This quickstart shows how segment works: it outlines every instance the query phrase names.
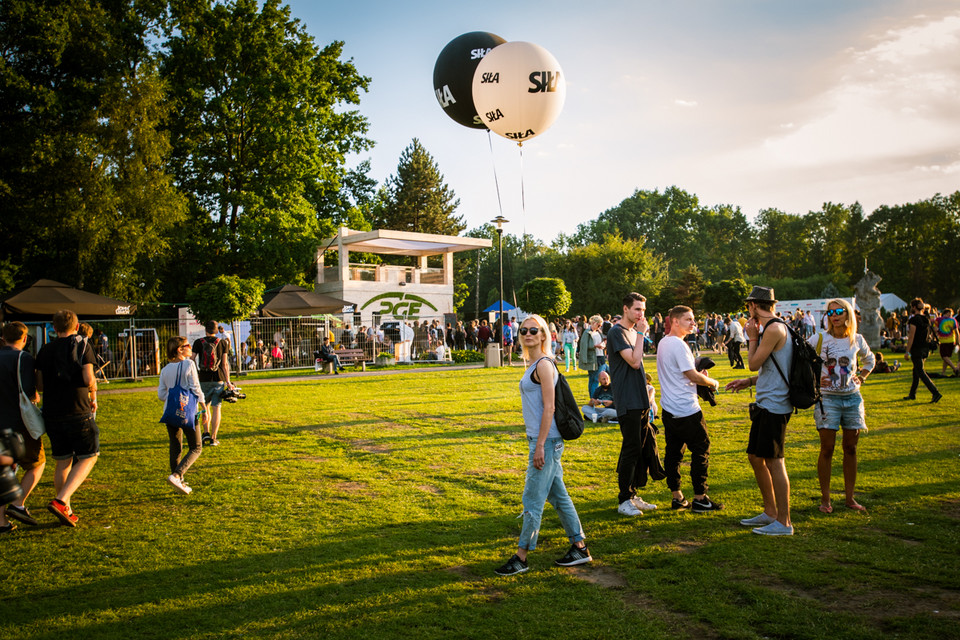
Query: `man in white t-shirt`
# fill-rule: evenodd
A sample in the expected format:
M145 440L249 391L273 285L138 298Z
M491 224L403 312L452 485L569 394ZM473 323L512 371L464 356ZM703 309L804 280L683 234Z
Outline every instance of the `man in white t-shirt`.
M661 392L661 405L666 445L664 460L668 486L673 494L672 509L683 509L691 506L680 489L680 467L685 447L691 451L691 467L690 472L694 493L692 512L699 513L722 509L722 505L713 501L706 495L710 444L705 421L697 395L697 384L718 389L719 382L696 370L694 358L684 339L696 331L696 321L692 309L681 305L669 310L671 325L669 334L660 341L657 352L657 368Z

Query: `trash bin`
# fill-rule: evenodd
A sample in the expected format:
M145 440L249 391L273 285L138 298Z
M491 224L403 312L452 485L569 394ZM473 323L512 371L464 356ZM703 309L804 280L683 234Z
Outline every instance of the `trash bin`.
M501 360L500 345L497 343L491 343L486 346L485 353L485 367L501 367Z

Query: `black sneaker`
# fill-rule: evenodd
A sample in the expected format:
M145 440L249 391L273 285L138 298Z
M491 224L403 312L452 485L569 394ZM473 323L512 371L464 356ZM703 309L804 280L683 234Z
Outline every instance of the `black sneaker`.
M30 514L26 507L17 507L9 504L6 511L6 515L28 525L34 526L38 525L38 521Z
M692 512L697 513L701 513L713 511L717 511L723 509L723 505L712 501L707 495L702 500L694 499L692 503Z
M555 561L556 564L560 566L574 566L587 563L592 561L588 548L585 546L581 548L572 544L565 556Z
M691 503L685 498L681 500L674 498L672 500L671 507L673 510L677 510L689 508Z
M495 574L502 576L510 576L525 572L528 570L528 563L522 560L515 554L505 563L505 564L495 570Z
M202 445L206 445L208 446L212 444L213 440L212 436L208 433L204 433L202 436Z

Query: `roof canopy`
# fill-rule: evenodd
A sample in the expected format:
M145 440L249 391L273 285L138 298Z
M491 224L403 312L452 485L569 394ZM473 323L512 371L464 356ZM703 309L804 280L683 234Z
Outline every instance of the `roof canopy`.
M504 300L499 300L501 301L495 302L482 311L486 313L491 312L499 312L501 303L502 303L502 308L504 311L508 311L516 309L514 305Z
M492 243L489 239L408 232L384 229L366 232L358 232L343 228L340 239L330 238L323 241L324 246L332 245L335 241L342 242L345 249L351 252L360 252L384 255L429 256L491 247Z
M285 285L285 286L269 290L265 294L263 303L259 308L259 315L271 317L293 317L342 312L344 306L349 306L353 303L331 296L313 292L295 285Z
M42 279L30 286L16 291L0 302L0 317L7 319L38 317L49 319L53 314L62 309L68 309L82 317L101 316L129 316L136 310L137 306L126 302L80 290L52 280Z

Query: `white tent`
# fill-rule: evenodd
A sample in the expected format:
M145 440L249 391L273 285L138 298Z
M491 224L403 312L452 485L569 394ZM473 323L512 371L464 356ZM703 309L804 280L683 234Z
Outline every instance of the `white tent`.
M880 297L880 306L887 311L894 311L907 307L907 302L902 299L894 293L883 293Z

